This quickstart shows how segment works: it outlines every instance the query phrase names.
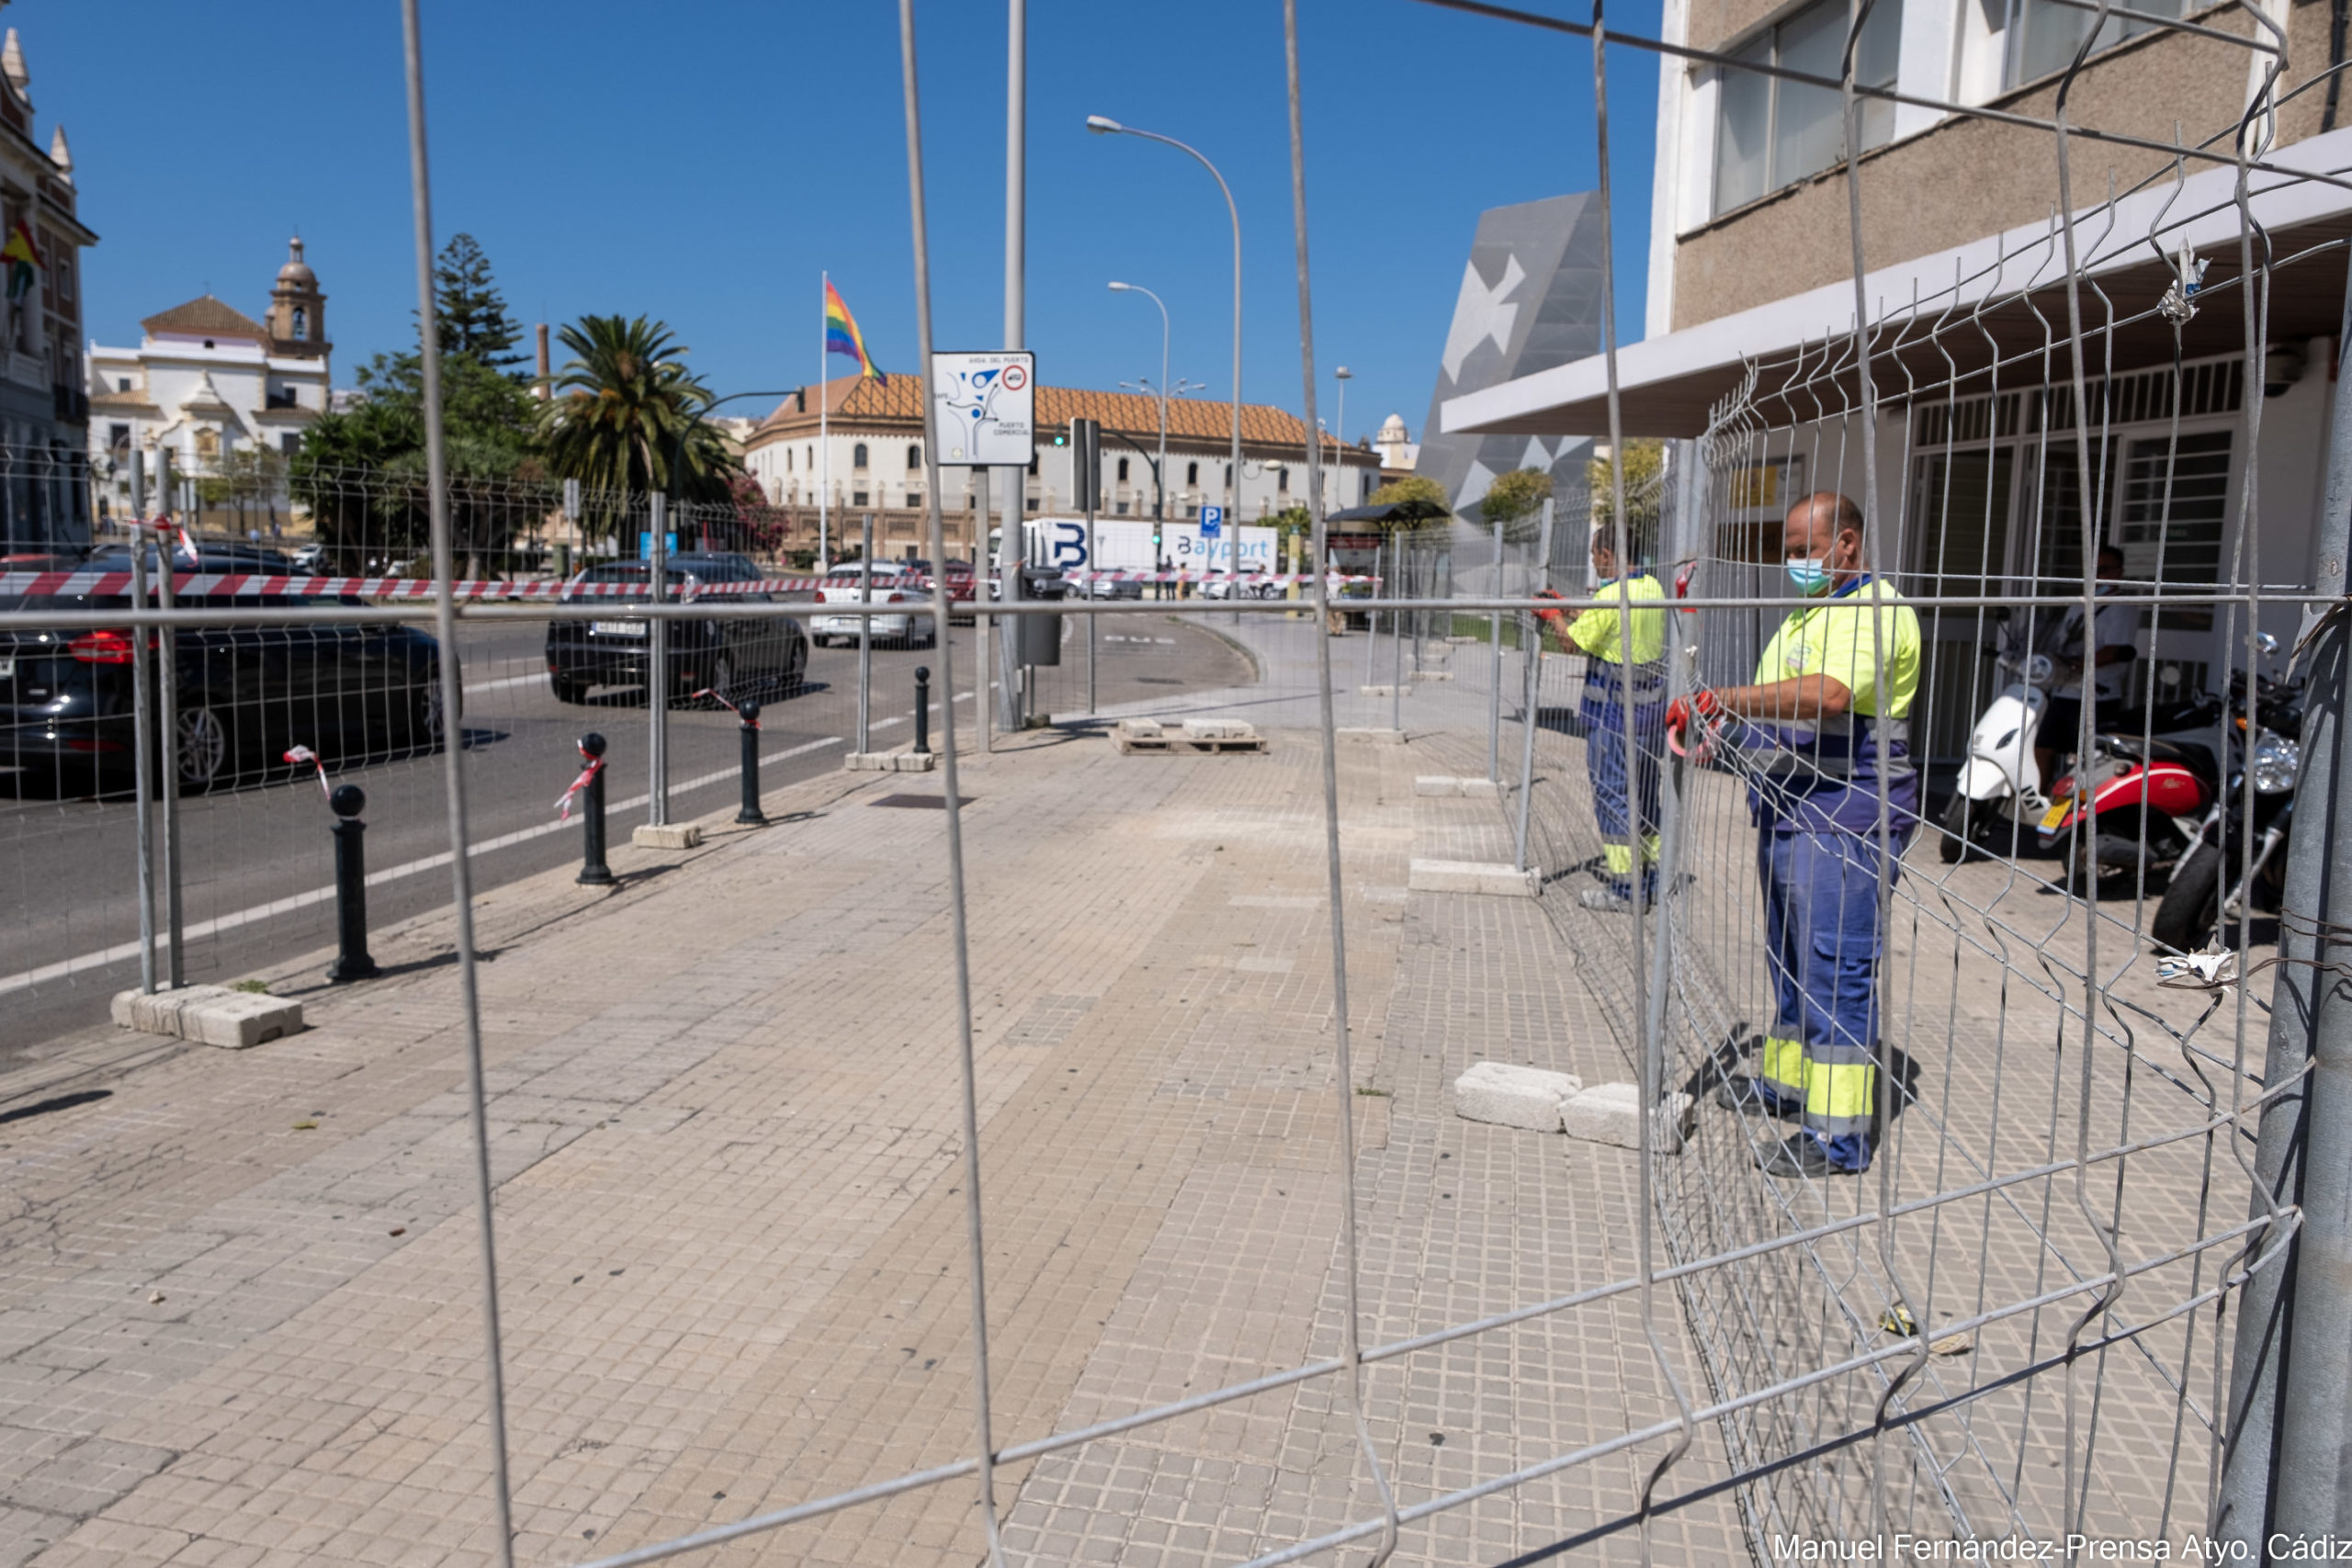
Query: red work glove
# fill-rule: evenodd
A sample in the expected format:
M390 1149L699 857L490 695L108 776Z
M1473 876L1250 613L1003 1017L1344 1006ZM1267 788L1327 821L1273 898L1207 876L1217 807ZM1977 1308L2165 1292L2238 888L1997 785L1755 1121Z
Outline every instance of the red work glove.
M1723 707L1717 694L1710 689L1702 688L1694 692L1687 698L1676 698L1668 705L1665 717L1666 727L1669 731L1685 732L1694 716L1704 720L1713 720L1722 715Z

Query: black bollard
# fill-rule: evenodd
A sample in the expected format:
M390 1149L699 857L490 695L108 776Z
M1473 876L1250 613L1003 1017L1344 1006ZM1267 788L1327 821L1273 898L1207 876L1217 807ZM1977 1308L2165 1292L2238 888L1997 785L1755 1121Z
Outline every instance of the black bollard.
M734 819L738 825L763 827L768 824L762 808L759 778L759 757L760 732L757 722L761 709L756 701L746 701L739 706L741 795L738 817Z
M368 952L365 889L364 822L358 818L366 805L365 792L354 784L344 784L333 792L328 804L338 819L334 826L339 954L326 972L329 982L339 983L373 977L380 972Z
M930 700L930 671L928 667L917 666L915 672L915 703L913 755L928 755L931 751L929 740Z
M583 864L576 880L579 885L611 886L616 881L606 862L605 771L598 766L583 788ZM580 738L577 748L592 765L605 757L607 742L600 734L592 732Z

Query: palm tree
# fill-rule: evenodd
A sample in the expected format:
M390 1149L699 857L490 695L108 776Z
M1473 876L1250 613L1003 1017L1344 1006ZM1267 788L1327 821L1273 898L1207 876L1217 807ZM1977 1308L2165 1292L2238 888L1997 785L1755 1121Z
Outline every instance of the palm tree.
M630 492L663 492L675 501L724 502L729 499L728 473L736 467L717 430L700 417L714 400L709 389L691 375L684 361L689 350L673 341L665 322L590 315L560 329L560 339L573 356L551 380L553 394L539 414L539 434L548 463L556 477L579 479L584 492L604 492L594 527L618 521L616 510Z

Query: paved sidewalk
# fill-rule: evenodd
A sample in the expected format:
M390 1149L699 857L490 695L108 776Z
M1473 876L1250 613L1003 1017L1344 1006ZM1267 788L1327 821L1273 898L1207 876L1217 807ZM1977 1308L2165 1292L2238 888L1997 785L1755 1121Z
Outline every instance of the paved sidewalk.
M972 1450L969 1324L942 815L882 800L938 792L936 779L839 773L772 795L769 830L718 829L692 855L615 854L623 886L592 893L553 873L482 898L479 921L519 1562L573 1562L963 1457ZM94 1033L0 1082L0 1564L481 1563L491 1560L479 1288L459 1015L446 920L424 919L382 937L385 981L330 991L313 959L267 978L311 1007L311 1032L236 1055ZM1311 734L1280 731L1266 757L1120 757L1102 739L1039 735L966 769L996 1433L1007 1446L1333 1354L1338 1345L1336 1121L1318 751ZM1368 1345L1624 1278L1634 1270L1634 1156L1453 1118L1451 1079L1480 1056L1626 1076L1568 953L1534 902L1406 893L1407 860L1457 845L1492 803L1416 800L1417 749L1351 744L1340 754ZM1228 1563L1377 1511L1341 1392L1327 1378L1002 1471L998 1495L1009 1554L1021 1562ZM1372 1367L1364 1379L1372 1440L1408 1504L1673 1415L1632 1295ZM1651 1442L1408 1529L1397 1561L1484 1564L1546 1547L1629 1510L1664 1445ZM967 1565L982 1551L971 1483L960 1481L747 1541L695 1561ZM1721 1562L1744 1551L1727 1494L1655 1522L1657 1561ZM1667 1292L1650 1323L1687 1393L1704 1397ZM1721 1474L1720 1449L1704 1430L1665 1494ZM1637 1562L1630 1531L1574 1548L1570 1561Z

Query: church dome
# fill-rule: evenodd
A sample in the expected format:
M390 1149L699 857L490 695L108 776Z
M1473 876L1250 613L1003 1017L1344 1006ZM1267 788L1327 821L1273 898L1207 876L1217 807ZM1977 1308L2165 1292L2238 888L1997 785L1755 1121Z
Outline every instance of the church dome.
M303 259L303 243L298 237L289 241L289 258L277 275L277 284L313 289L316 286L315 275Z
M1407 427L1400 414L1392 412L1384 422L1379 430L1378 439L1382 444L1405 442L1408 439Z

